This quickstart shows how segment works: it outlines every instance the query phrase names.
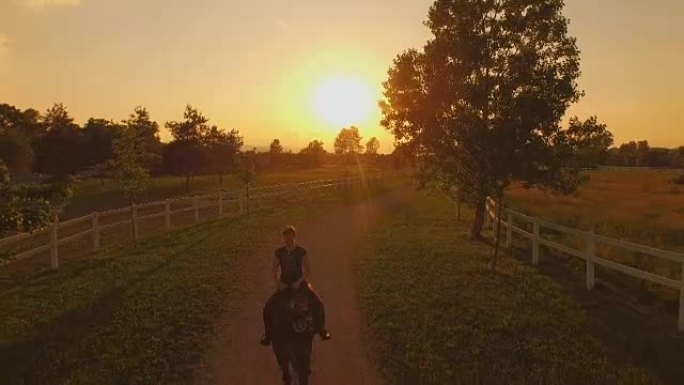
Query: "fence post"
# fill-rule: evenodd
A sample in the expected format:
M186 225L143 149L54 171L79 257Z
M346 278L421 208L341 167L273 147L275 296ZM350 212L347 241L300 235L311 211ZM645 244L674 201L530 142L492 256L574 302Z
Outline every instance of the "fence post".
M540 223L538 218L533 218L533 247L532 264L535 266L539 264L540 242Z
M92 221L93 243L93 250L96 251L100 249L100 238L99 217L99 213L97 212L93 212L92 217Z
M684 332L684 263L683 261L681 268L682 269L681 274L680 300L679 301L679 318L678 327L679 331Z
M138 217L138 209L137 205L134 201L131 206L132 223L133 239L137 242L139 238Z
M512 236L513 220L513 216L509 210L507 213L507 222L506 229L507 227L506 234L506 248L511 248L512 244Z
M586 267L586 286L588 290L592 290L595 285L595 266L594 262L596 255L596 245L594 236L594 230L592 229L587 236L587 244Z
M170 202L167 198L165 201L165 229L168 233L171 229L171 217Z
M200 218L199 213L200 215L199 210L198 197L194 195L193 200L194 214L194 218L195 224L198 224Z
M50 233L50 242L51 268L56 270L59 266L58 249L58 231L59 221L57 217L56 218L52 225Z
M223 203L222 192L220 192L219 195L218 199L218 203L219 209L218 208L219 217L223 216Z

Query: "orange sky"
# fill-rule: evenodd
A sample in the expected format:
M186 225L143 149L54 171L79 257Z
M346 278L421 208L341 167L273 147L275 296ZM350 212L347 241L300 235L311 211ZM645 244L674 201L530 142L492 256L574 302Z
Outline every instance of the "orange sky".
M299 149L312 139L323 139L329 149L337 128L317 117L310 104L317 85L334 74L352 75L366 81L374 99L380 98L381 85L393 57L407 47L420 47L430 35L422 24L431 0L351 0L341 1L309 0L0 0L0 101L24 108L33 107L43 111L54 102L63 102L80 123L92 116L121 120L137 105L146 106L158 122L181 119L185 103L192 103L221 127L239 129L248 144L263 145L278 137L287 148ZM582 87L588 95L570 112L585 117L594 113L611 128L618 142L644 138L659 146L684 145L684 119L679 113L684 102L680 89L684 84L681 65L684 61L684 3L677 0L638 1L634 0L567 0L566 15L572 19L571 30L582 52ZM369 116L358 124L364 137L378 136L386 152L393 141L379 125L379 112L374 105Z

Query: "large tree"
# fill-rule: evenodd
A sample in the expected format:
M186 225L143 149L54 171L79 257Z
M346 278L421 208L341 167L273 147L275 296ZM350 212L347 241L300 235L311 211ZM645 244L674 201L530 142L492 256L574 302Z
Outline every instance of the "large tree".
M174 140L167 147L167 163L172 168L174 173L183 174L186 178L186 187L189 191L191 176L195 175L201 172L206 163L203 150L204 139L210 130L208 123L208 119L200 112L188 104L184 114L184 120L179 122L171 121L166 123L166 127L170 129Z
M576 170L569 169L563 160L569 156L568 145L571 136L565 133L560 123L568 107L582 96L575 83L579 75L579 52L574 38L568 35L568 21L561 13L564 4L562 0L437 0L430 9L427 25L434 35L422 51L408 50L397 57L385 83L384 99L381 103L384 126L393 133L398 142L403 143L417 155L429 178L456 184L464 199L476 207L476 215L472 229L472 237L479 237L482 229L487 196L501 197L505 189L516 180L528 186L545 186L569 191L575 189L580 180Z

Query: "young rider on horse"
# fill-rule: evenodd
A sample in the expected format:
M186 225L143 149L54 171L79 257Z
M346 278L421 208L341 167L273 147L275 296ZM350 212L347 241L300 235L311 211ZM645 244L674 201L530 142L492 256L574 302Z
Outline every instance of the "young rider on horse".
M311 298L312 308L312 314L315 332L319 334L322 340L327 340L331 338L330 334L325 328L325 313L323 303L307 281L306 277L311 275L311 265L306 250L296 244L296 229L292 226L287 226L282 233L285 246L278 248L275 252L273 263L273 277L277 286L277 290L268 300L263 310L265 332L260 342L264 346L270 345L273 336L272 331L273 312L277 301L284 299L286 289L302 290Z

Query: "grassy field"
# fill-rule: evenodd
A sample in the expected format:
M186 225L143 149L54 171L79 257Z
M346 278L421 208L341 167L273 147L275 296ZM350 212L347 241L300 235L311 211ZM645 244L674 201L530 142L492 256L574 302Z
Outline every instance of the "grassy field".
M74 196L61 217L63 219L69 219L89 214L93 212L122 207L128 205L128 201L112 181L103 179L82 180L74 190ZM215 176L199 176L192 179L190 190L186 190L185 177L153 177L149 187L140 200L144 202L162 200L170 197L217 192L220 189L228 190L241 188L241 183L233 176L225 176L222 185ZM256 176L255 186L267 184L294 183L310 180L343 177L348 172L353 175L358 174L359 170L354 168L346 169L342 166L331 165L312 169L267 172Z
M606 302L585 307L573 290L514 258L503 256L495 273L489 268L492 247L468 240L469 222L456 222L453 204L440 195L421 195L413 205L402 210L371 234L356 263L359 298L369 324L369 334L389 384L619 384L680 383L684 371L681 357L684 350L684 339L670 339L671 347L660 344L647 328L630 328L623 332L630 337L626 347L615 342L617 338L603 331L620 328L621 324L594 317L593 307L612 312L613 321L624 318Z
M264 242L275 240L283 223L297 222L341 203L358 199L362 195L358 192L348 194L332 193L321 196L314 201L262 210L257 215L218 220L144 241L132 248L121 248L98 254L87 260L74 261L57 270L33 275L0 290L0 384L172 384L189 383L192 374L213 336L213 323L240 294L238 260L256 250Z
M507 194L509 204L516 210L551 220L558 223L585 229L595 228L597 233L630 240L653 247L684 251L684 186L668 183L679 174L671 172L624 171L596 171L588 173L589 179L576 196L557 196L536 190L512 189Z
M508 205L518 211L572 227L588 230L592 228L599 234L662 249L684 252L684 186L668 183L679 173L644 171L595 171L587 173L590 179L575 196L558 196L535 190L511 189L507 195ZM597 278L613 286L614 291L621 291L626 296L633 298L643 305L669 318L677 318L679 295L678 291L630 277L601 267L597 267ZM648 272L676 280L681 280L682 267L679 263L599 244L597 251L600 256ZM583 261L575 258L556 258L554 262L564 265L568 273L572 273L580 281L585 269ZM545 236L580 250L586 248L585 241L567 236L561 236L550 230ZM541 254L550 256L551 251L545 250ZM525 241L517 246L530 246Z

